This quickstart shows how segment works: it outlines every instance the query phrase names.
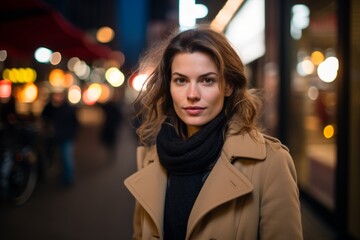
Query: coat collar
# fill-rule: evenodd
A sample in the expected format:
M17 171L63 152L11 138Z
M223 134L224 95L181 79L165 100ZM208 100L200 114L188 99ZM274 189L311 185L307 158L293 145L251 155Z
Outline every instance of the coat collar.
M231 163L232 158L242 157L260 160L265 159L266 150L265 149L265 141L261 134L255 133L251 136L249 134L241 135L236 135L228 137L224 144L223 150L219 159L212 170L202 188L194 205L188 221L188 237L196 225L204 215L212 209L226 202L251 192L254 189L252 183L235 167ZM162 236L165 196L167 179L167 173L160 163L154 147L144 154L142 161L138 161L138 165L142 165L151 162L148 166L140 170L129 177L125 181L125 185L153 220L158 230L161 238Z

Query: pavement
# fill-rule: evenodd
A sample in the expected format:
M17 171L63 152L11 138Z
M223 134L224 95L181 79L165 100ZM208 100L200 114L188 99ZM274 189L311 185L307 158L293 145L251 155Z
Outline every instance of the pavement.
M4 204L0 205L0 240L32 239L41 240L45 239L50 240L96 240L131 239L134 200L123 184L124 179L137 169L135 157L136 143L135 136L130 127L125 124L118 129L119 136L115 155L111 157L99 139L99 126L82 126L75 143L75 184L70 187L61 186L58 181L59 169L59 164L57 160L47 169L45 181L39 182L29 201L20 206L13 206Z

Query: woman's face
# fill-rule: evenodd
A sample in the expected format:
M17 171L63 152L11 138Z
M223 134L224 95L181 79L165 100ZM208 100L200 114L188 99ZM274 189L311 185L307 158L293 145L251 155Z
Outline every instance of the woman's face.
M198 131L201 127L209 122L217 116L223 108L225 96L229 96L231 94L232 90L226 87L227 86L220 88L220 83L222 80L217 67L212 59L207 54L200 52L196 52L192 53L179 53L175 55L171 67L171 74L170 91L173 101L175 111L179 118L186 124L189 137Z

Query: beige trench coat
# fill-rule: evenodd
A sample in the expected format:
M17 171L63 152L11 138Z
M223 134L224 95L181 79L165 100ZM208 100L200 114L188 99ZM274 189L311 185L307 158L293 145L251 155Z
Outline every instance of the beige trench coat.
M272 240L289 239L293 240L302 239L302 230L300 210L299 195L296 179L296 173L293 161L286 148L278 140L258 133L256 139L252 138L249 134L232 136L225 141L221 155L200 191L189 217L186 235L186 239L201 240L215 239L220 240L246 240L267 239ZM163 218L167 175L166 171L159 162L155 146L150 148L138 147L138 166L140 170L126 179L125 184L136 200L134 220L134 239L163 239Z

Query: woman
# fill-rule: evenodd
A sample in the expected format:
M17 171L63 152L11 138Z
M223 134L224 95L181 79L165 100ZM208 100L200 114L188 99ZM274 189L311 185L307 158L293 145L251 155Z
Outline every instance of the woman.
M259 100L247 87L243 64L234 50L223 35L205 26L200 26L195 29L184 31L170 38L161 51L154 57L148 57L142 66L149 67L149 63L154 64L152 73L148 79L146 89L138 100L142 108L142 123L137 132L143 146L138 148L138 165L139 171L125 180L125 184L136 199L136 206L134 220L134 239L223 239L227 240L238 239L302 239L302 231L299 198L294 165L286 147L277 140L261 134L256 124L257 115L260 104Z

